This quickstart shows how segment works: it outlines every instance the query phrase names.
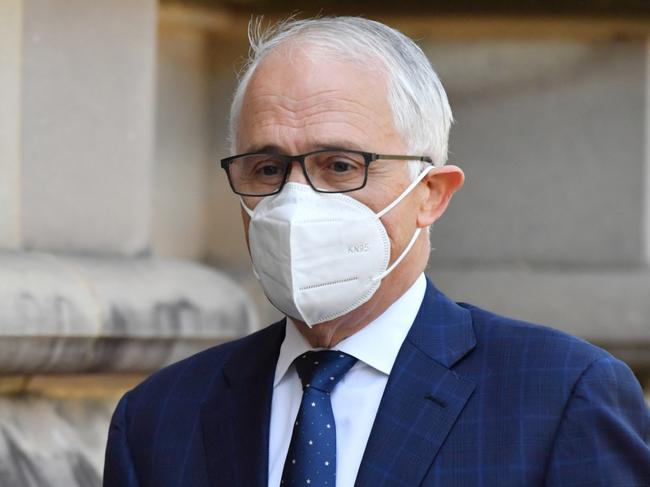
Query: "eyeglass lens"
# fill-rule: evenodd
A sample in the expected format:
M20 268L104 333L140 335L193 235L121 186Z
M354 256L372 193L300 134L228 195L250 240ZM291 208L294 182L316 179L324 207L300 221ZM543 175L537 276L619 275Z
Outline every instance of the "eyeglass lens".
M335 192L348 191L361 188L364 184L367 167L363 154L338 150L316 152L305 157L304 166L309 182L318 190L328 192ZM231 181L236 192L251 195L263 195L270 194L278 190L283 183L288 166L291 162L290 158L269 154L253 154L234 159L230 164L229 170Z

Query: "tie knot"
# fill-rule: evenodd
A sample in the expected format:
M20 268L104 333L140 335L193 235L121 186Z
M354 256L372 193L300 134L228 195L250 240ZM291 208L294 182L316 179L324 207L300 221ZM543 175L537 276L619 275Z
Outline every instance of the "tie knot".
M294 363L303 386L303 391L312 388L329 393L355 363L357 359L340 351L326 350L324 351L308 352L298 357Z

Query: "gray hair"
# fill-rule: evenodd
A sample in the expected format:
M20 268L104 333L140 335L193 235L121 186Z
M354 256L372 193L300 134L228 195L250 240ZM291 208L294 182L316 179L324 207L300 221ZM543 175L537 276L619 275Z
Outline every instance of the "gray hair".
M337 58L367 65L371 63L377 64L388 76L389 103L393 114L395 128L406 144L409 152L414 155L425 155L431 157L436 166L444 165L447 159L449 130L453 119L447 96L441 83L426 56L413 40L396 30L381 23L358 17L325 17L303 20L290 19L262 30L261 21L252 21L249 25L250 50L248 59L241 72L231 106L229 129L230 148L235 152L236 133L245 92L254 71L267 54L283 43L298 38L323 53L335 54ZM422 171L422 164L410 165L410 176L414 178Z

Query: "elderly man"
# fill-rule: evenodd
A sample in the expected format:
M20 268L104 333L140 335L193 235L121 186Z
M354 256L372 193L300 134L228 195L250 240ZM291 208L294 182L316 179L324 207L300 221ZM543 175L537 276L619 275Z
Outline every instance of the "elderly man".
M231 186L240 199L245 232L254 270L267 296L287 318L247 337L206 351L160 371L124 396L112 419L104 476L106 486L364 486L633 486L650 485L650 419L639 385L627 367L604 351L558 331L508 319L445 298L423 275L430 249L427 229L441 216L465 177L459 168L445 164L451 113L443 88L423 53L410 39L381 23L346 17L287 22L253 38L252 55L235 94L231 114L231 138L234 156L221 160Z

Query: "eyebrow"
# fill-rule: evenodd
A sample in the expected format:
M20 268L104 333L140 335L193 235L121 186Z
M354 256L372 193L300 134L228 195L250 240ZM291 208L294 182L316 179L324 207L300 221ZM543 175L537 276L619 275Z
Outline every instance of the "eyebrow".
M264 146L252 146L247 148L243 153L281 153L283 152L279 146L272 144L268 144Z
M363 148L357 144L351 141L333 140L319 146L316 150L325 149L333 149L331 150L343 149L360 150L358 151L367 150L367 148Z
M320 150L344 150L346 149L362 151L366 149L351 141L334 140L329 140L329 141L315 145L309 152ZM262 153L283 154L287 153L278 145L274 144L267 144L263 146L254 146L248 147L245 153Z

